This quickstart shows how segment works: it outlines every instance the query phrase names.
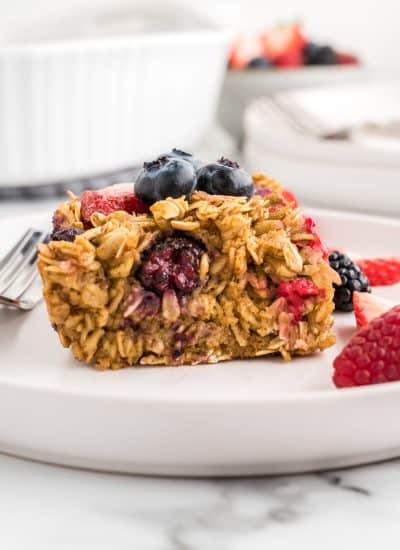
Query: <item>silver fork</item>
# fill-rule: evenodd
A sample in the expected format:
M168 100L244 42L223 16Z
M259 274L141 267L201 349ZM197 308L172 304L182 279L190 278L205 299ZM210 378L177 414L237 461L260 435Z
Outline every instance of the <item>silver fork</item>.
M41 301L41 292L38 284L38 274L36 265L37 253L37 248L40 243L44 242L48 232L30 228L25 233L0 262L0 304L24 310L31 310Z

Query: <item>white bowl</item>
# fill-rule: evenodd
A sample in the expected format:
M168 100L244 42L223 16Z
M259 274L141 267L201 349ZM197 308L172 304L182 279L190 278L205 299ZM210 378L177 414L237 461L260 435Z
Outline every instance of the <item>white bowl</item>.
M398 151L380 149L366 146L363 142L332 140L322 140L293 133L275 131L268 124L267 117L263 117L263 100L259 99L246 109L244 124L245 128L244 163L249 171L264 171L281 181L298 196L300 200L309 205L387 215L400 218L400 188L399 184L400 162Z
M69 34L68 27L50 32L48 40L38 41L35 37L24 42L17 38L0 45L0 186L27 185L57 181L112 171L136 164L172 147L191 147L212 124L224 71L230 34L205 22L188 25L186 18L181 29L157 31L155 26L147 33L145 25L128 25L129 20L123 16L119 19L101 19L99 24L88 21ZM52 39L51 35L64 37L62 41Z
M370 72L362 67L350 65L325 66L305 67L297 69L257 69L231 70L227 72L223 86L218 112L219 121L224 128L240 141L243 136L243 118L245 109L253 100L282 91L307 87L340 85L346 83L365 81L371 77Z

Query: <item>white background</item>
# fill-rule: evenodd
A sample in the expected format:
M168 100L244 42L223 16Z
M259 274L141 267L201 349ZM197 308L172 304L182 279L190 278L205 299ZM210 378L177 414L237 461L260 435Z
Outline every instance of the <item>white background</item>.
M285 21L298 18L303 21L309 34L316 39L331 41L335 45L358 52L370 65L385 67L400 66L400 33L398 28L400 19L400 3L396 0L268 0L180 0L187 8L196 9L214 19L242 30L259 29L279 21ZM0 40L9 37L14 33L46 20L65 15L94 13L106 9L117 9L135 5L139 0L0 0ZM159 4L166 5L168 0L147 0L146 5L153 4L155 13Z

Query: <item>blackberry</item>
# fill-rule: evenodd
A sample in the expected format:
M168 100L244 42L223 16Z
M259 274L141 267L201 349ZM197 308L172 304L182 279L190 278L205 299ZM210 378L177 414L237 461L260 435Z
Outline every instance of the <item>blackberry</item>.
M320 45L310 42L305 45L303 50L304 60L305 65L331 65L337 63L337 54L331 46L325 45Z
M341 285L334 284L335 291L334 296L335 309L348 312L353 310L353 305L352 300L354 291L363 292L371 292L371 290L368 279L359 266L358 266L346 255L337 251L333 251L329 256L329 261L331 268L335 270L339 275L341 279Z
M144 288L154 291L161 295L167 290L173 290L177 292L181 295L189 293L200 285L199 272L200 259L205 249L202 244L188 237L184 236L173 235L157 243L144 253L143 259L137 275Z
M55 228L50 236L50 240L55 241L61 241L74 242L76 237L84 232L83 230L75 227L69 226L62 226L64 227Z

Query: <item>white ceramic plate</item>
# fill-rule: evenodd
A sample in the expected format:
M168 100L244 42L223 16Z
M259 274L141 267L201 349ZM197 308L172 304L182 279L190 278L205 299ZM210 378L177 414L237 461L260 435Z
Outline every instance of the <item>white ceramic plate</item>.
M291 472L343 466L391 457L400 454L400 426L396 419L400 414L400 383L337 391L331 383L331 362L354 331L353 314L336 315L337 345L323 353L286 363L279 359L268 358L194 367L125 369L117 372L99 372L74 362L68 350L61 349L56 335L49 326L43 304L29 314L0 310L0 450L17 455L74 466L135 473L179 475L247 475ZM321 233L330 245L340 246L363 255L399 254L400 222L342 213L315 210L310 213L319 222ZM1 222L2 250L29 224L45 220L24 218ZM375 290L387 297L400 300L400 286Z

